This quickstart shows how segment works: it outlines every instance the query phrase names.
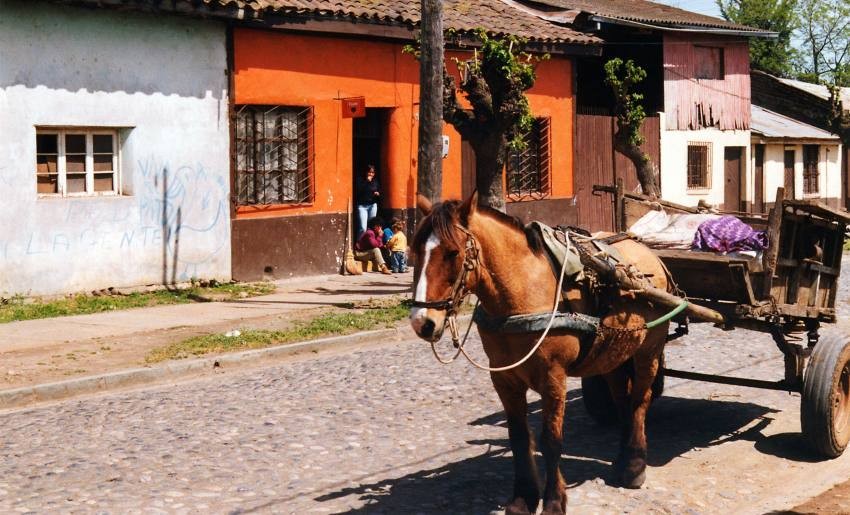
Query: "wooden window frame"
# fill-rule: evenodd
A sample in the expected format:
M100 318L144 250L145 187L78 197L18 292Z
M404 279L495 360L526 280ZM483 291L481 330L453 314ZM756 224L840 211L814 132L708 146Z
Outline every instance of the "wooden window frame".
M695 62L694 75L697 80L725 80L725 48L721 46L701 45L694 45L694 54ZM715 76L704 75L700 73L703 69L702 62L700 54L701 50L703 52L710 53L714 51L718 52L717 75Z
M49 127L36 127L36 136L52 135L57 137L57 171L58 191L54 193L37 193L38 198L68 198L118 196L122 195L121 164L121 147L118 129L104 128L65 127L61 128ZM79 192L67 192L67 163L66 140L67 135L84 135L86 148L84 161L85 191ZM93 141L95 135L107 135L112 137L112 171L94 171L94 146ZM112 173L113 189L108 191L94 191L94 174L107 174ZM36 144L36 156L40 155ZM38 173L36 163L36 178Z
M803 181L803 194L807 197L819 197L820 193L819 184L820 145L803 145L803 157L802 155L803 165L802 175ZM815 156L813 161L808 158Z
M233 118L235 129L233 133L234 191L238 210L248 208L278 206L309 206L315 202L315 139L314 130L315 122L313 106L243 104L235 106ZM297 132L295 139L282 133L282 126L275 122L273 131L274 135L270 137L265 134L267 116L279 116L282 112L295 113ZM281 152L281 145L295 143L296 166L293 170L281 168L286 152ZM294 181L296 186L293 190L295 198L285 199L284 179ZM257 114L263 115L262 135L257 131ZM247 125L251 120L254 124L250 131ZM279 181L278 188L274 187L273 181ZM275 144L279 147L272 148L265 146Z
M525 150L519 152L507 150L505 166L506 196L510 201L539 200L551 196L551 170L552 164L551 117L539 117L534 119L532 127L524 137L527 146ZM533 183L534 187L527 187L529 183ZM517 169L518 164L524 169Z
M712 186L712 172L713 148L711 142L688 142L686 149L686 189L689 191L703 191L710 190ZM704 180L697 184L691 180L692 175L691 150L692 147L705 149L705 164L704 171L700 173L704 175Z

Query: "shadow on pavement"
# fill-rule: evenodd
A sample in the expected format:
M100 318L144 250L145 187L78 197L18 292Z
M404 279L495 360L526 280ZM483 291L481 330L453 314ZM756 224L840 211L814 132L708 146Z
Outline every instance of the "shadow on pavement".
M435 468L425 469L401 476L386 478L376 482L341 488L315 498L319 502L351 496L355 504L366 503L361 507L344 513L402 513L414 511L418 513L482 513L500 509L512 493L513 466L505 428L505 439L469 440L467 444L485 449L481 454ZM649 461L651 466L663 466L682 454L697 448L706 448L732 441L744 440L754 442L754 452L779 455L790 459L804 461L808 459L801 449L799 438L792 435L765 437L762 432L772 421L770 414L777 410L745 402L663 397L654 402L648 419ZM619 430L615 427L600 427L584 412L579 389L569 391L565 431L565 448L561 468L571 488L599 478L609 482L610 464L618 449ZM506 427L502 412L495 413L470 421L469 425L489 425ZM540 401L530 403L530 423L535 434L539 435L541 422ZM543 460L538 458L538 466L542 468Z

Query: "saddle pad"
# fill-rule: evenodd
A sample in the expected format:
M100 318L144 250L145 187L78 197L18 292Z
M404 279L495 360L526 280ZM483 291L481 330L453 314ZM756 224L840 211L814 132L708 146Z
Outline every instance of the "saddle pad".
M534 221L528 225L541 235L541 236L547 251L557 268L556 275L560 274L561 269L564 265L565 260L567 261L565 273L565 277L573 277L583 271L584 267L578 255L574 249L567 253L567 246L560 240L556 236L556 230L538 221Z

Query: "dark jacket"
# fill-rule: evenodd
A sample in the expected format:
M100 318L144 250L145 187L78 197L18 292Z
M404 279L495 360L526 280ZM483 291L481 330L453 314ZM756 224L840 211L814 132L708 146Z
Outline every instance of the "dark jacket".
M374 177L372 181L368 181L365 177L358 175L355 181L355 203L359 205L363 205L375 203L380 199L380 184L378 178ZM379 192L378 196L374 195L374 192Z

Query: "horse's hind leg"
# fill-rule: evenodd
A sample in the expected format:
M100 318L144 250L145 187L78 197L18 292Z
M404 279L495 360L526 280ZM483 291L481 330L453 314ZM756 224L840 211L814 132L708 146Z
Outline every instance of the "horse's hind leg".
M566 484L560 471L559 464L563 447L563 425L566 395L566 373L562 370L550 369L542 389L542 399L543 425L541 443L541 450L545 460L546 470L546 481L543 498L543 514L548 515L558 514L563 515L566 511L567 503Z
M506 507L505 515L535 513L540 498L538 478L533 456L533 444L527 419L527 413L528 407L526 397L527 387L514 384L506 373L494 373L490 376L505 410L508 426L510 444L513 456L514 472L514 488L513 497Z
M634 356L628 366L621 367L621 374L626 376L627 397L621 405L621 419L623 423L620 450L615 469L623 486L629 488L639 488L644 483L648 448L645 431L645 423L646 415L652 399L652 385L658 371L660 354L666 334L666 323L663 329L655 328L654 333L647 336L646 348ZM660 342L655 345L649 344L653 340ZM632 371L627 369L633 367Z

